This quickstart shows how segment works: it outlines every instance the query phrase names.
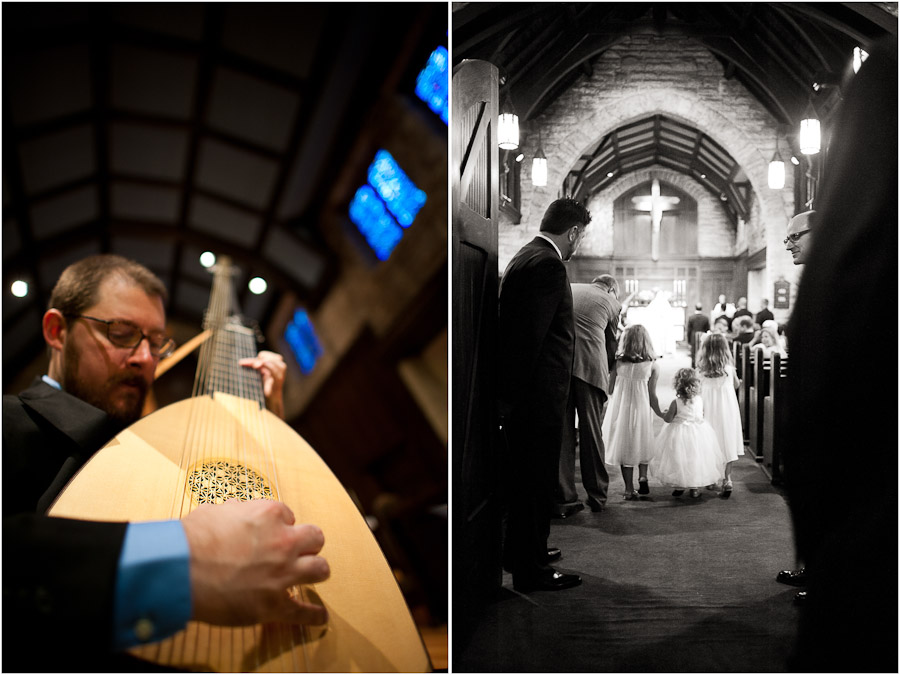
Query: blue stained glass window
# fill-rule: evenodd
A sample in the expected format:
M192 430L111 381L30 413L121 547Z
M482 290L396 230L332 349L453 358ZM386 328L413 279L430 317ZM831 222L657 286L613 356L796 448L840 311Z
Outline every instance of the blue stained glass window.
M436 49L430 56L425 66L417 77L415 92L417 96L425 102L431 110L438 114L444 123L448 124L448 50L442 46Z
M404 228L411 225L416 215L426 201L426 193L418 188L403 171L390 154L384 150L379 150L368 170L368 179L397 221Z
M350 217L373 250L379 260L386 260L403 235L403 230L387 210L384 203L379 197L371 186L365 185L358 189L350 205L349 212Z
M318 359L323 352L308 315L304 309L296 309L292 321L287 324L284 335L300 367L303 374L309 374L313 369Z

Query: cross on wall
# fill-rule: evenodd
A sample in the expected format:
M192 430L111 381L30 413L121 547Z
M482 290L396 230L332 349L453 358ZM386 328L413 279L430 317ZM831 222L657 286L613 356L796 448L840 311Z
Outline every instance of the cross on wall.
M662 217L664 211L673 209L681 200L677 197L665 197L660 195L660 187L658 179L654 178L651 185L651 194L632 197L634 208L641 211L649 211L651 218L651 257L654 262L659 259L659 236Z

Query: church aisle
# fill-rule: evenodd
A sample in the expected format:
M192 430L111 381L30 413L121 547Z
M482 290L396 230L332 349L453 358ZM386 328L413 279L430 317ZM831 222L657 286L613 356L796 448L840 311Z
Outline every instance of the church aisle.
M793 565L793 544L787 503L752 459L744 455L734 468L735 490L730 500L719 499L716 492L705 490L699 500L672 497L671 490L652 483L649 497L640 501L623 501L624 487L619 470L611 470L608 509L599 515L585 510L565 520L552 520L550 545L560 547L564 556L555 566L562 571L581 574L583 585L562 592L515 593L510 574L505 574L499 599L489 607L471 631L454 624L454 672L783 672L794 635L797 609L791 603L795 590L774 582L777 571ZM659 399L663 407L672 399L671 378L675 370L686 365L682 350L678 355L661 360Z

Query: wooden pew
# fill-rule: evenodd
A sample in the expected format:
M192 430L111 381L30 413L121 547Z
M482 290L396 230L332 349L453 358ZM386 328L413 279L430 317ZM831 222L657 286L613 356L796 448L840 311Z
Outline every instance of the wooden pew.
M741 380L740 386L738 389L738 395L743 435L745 443L749 443L749 439L750 427L749 422L750 400L750 390L753 383L753 378L752 363L750 355L750 348L747 344L737 346L735 353L741 353L740 366L735 368Z
M760 350L752 350L750 355L751 371L751 379L749 393L749 408L748 421L750 450L758 462L763 462L763 426L765 410L764 402L769 390L769 360L764 358Z
M769 372L769 385L768 394L764 402L763 429L763 468L773 484L781 484L784 475L783 466L786 416L785 415L788 360L775 353L771 357Z

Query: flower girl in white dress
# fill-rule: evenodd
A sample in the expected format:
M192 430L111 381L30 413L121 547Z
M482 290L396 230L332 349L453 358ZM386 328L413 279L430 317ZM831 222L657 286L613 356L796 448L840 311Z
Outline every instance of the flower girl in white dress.
M722 498L729 498L733 489L732 474L732 465L744 452L743 434L737 397L734 390L741 384L735 372L734 361L725 336L713 333L709 335L701 345L698 358L698 368L701 380L705 419L714 428L725 465Z
M692 368L682 368L676 372L673 384L677 396L670 405L663 418L667 423L656 439L655 456L650 465L650 475L659 482L674 487L673 496L680 496L686 488L690 488L690 496L697 499L700 495L700 487L717 481L724 467L715 431L703 418L703 401L700 395L701 385L698 375Z

